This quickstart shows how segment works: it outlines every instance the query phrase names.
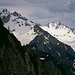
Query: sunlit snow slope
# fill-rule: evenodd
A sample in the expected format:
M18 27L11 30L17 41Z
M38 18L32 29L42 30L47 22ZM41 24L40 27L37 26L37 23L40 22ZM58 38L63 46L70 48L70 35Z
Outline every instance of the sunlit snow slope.
M49 24L45 26L41 26L41 28L48 32L62 42L67 44L70 45L75 51L75 29L71 28L67 27L69 26L64 25L60 22L51 22L53 23L49 23Z

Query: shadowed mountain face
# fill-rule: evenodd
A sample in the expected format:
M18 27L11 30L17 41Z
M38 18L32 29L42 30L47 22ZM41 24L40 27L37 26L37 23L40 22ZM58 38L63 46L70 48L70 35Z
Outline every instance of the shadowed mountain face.
M30 46L24 46L22 47L20 43L13 35L14 34L10 34L8 30L3 27L3 24L0 18L0 75L68 75L72 75L72 73L73 72L69 72L69 70L64 67L65 66L63 61L62 63L59 62L60 59L58 55L58 58L57 55L55 52L56 58L53 56L52 57L52 53L54 56L54 51L58 50L57 49L53 50L52 48L53 51L48 50L51 52L43 52L42 50L40 51L41 48L45 46L40 47L39 49L38 48L37 44L39 43L36 44L34 45L37 47L38 51L37 54L34 50L33 48L32 50L28 47ZM39 59L43 56L44 58L46 54L49 54L49 58L45 59L47 60L43 60ZM39 36L44 40L44 39L43 35L39 35L34 39L34 41L37 37L39 41L39 37ZM68 52L67 51L67 56L68 58L68 54L72 57L74 56L72 55ZM51 46L49 46L53 48L54 45L55 44L51 45L53 44L50 44ZM32 48L34 46L33 42L32 44ZM67 64L66 62L66 67L68 67ZM68 74L68 72L71 73L69 74ZM42 42L40 43L41 45L42 43ZM47 45L46 46L50 45L49 44ZM64 60L66 60L65 57ZM62 48L62 43L61 46ZM37 42L37 40L35 41ZM39 51L39 55L38 53ZM57 59L58 59L59 59L58 61ZM60 64L57 64L58 63Z
M33 49L35 52L36 53L39 55L41 55L42 58L43 56L44 60L50 60L54 61L54 63L58 65L62 65L62 66L66 71L68 75L73 75L71 74L75 72L74 62L75 64L74 59L75 61L75 53L71 47L61 42L54 37L52 36L47 32L42 29L37 25L34 26L34 31L39 34L31 41L29 45L31 49Z

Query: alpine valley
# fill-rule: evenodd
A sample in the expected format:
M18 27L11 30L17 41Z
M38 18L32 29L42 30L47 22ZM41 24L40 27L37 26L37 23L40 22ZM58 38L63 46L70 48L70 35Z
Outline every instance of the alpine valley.
M11 12L6 9L0 8L0 42L0 75L75 75L75 38L75 29L73 28L68 27L68 26L63 24L59 21L52 22L47 24L48 25L43 25L32 22L34 21L30 21L25 17L23 16L19 13L15 11L13 12Z

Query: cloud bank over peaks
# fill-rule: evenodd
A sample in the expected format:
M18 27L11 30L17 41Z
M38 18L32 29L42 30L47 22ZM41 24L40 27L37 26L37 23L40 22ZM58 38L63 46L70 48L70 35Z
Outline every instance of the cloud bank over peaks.
M19 12L29 19L29 20L33 20L33 21L41 24L44 25L50 22L56 21L60 21L64 24L68 25L75 28L75 24L74 26L75 22L75 0L15 0L17 1L13 0L9 0L5 1L6 0L0 0L0 7L5 7L9 10L11 11L15 11L15 10Z

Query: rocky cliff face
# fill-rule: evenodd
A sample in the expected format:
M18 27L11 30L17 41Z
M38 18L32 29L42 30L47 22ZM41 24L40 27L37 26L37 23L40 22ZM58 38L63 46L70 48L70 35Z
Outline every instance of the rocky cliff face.
M75 66L74 68L75 60L75 53L71 47L66 44L65 44L61 42L51 35L46 31L45 31L42 29L37 25L34 26L34 31L38 34L30 43L29 45L31 49L35 51L35 53L36 53L42 57L43 57L44 60L51 60L56 64L59 66L60 65L65 69L68 75L73 75L71 74L75 72Z
M0 16L5 24L6 23L10 20L10 18L11 16L9 11L6 9L4 9L0 8Z
M0 75L68 75L65 68L63 68L63 67L60 63L59 65L55 63L52 59L50 60L40 60L40 58L41 56L35 53L35 51L30 49L30 48L27 47L29 46L24 46L22 47L20 43L13 35L14 34L10 34L8 30L3 27L3 24L0 18Z

